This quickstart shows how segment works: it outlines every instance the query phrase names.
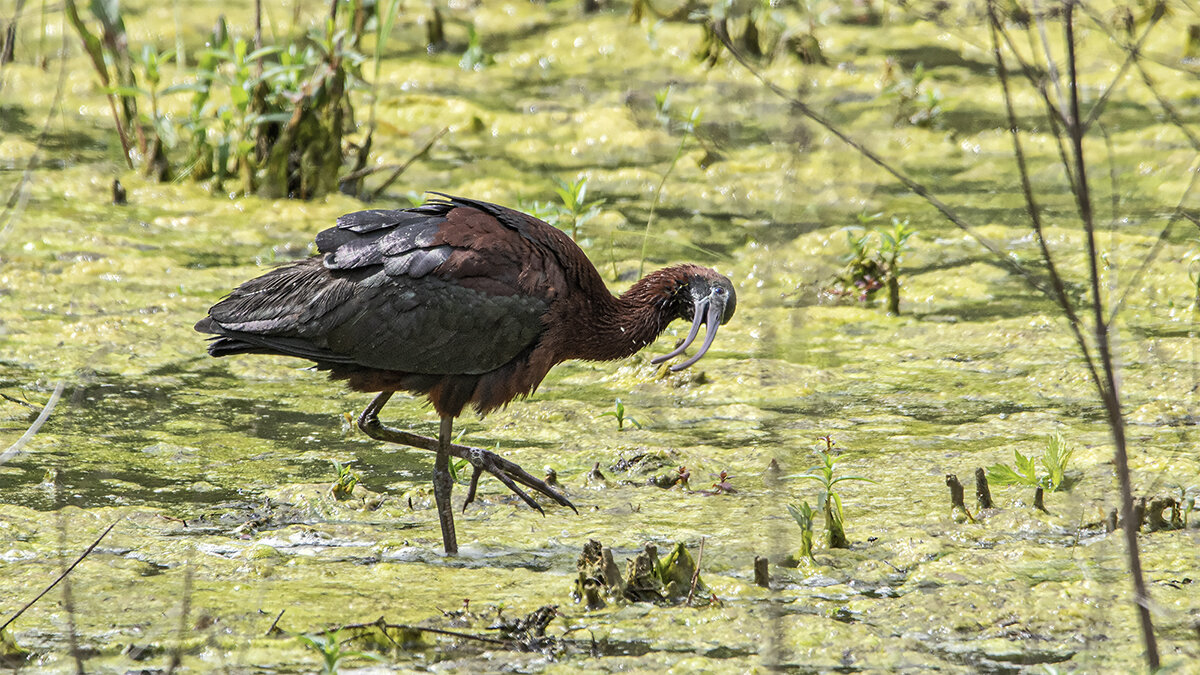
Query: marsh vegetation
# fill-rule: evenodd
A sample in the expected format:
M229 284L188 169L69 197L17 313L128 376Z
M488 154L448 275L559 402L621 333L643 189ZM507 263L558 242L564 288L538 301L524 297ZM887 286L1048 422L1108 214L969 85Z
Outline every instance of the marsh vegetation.
M1087 672L1189 667L1200 659L1197 397L1198 235L1200 16L1189 2L1006 3L760 2L289 2L260 3L19 3L5 16L0 67L0 547L0 660L25 672L384 668L543 672L790 668L815 671ZM331 387L322 374L285 359L208 360L190 325L233 284L312 253L312 236L347 211L419 204L427 188L524 208L571 234L616 291L653 266L688 260L715 267L736 282L739 314L696 368L676 374L650 364L679 334L620 364L564 363L531 398L484 418L462 418L460 443L502 450L527 467L543 465L582 512L524 510L499 484L485 484L463 518L477 538L456 557L441 556L425 453L371 442L352 423L370 397ZM435 435L438 418L419 401L396 399L388 423ZM976 501L946 506L947 474L976 477Z

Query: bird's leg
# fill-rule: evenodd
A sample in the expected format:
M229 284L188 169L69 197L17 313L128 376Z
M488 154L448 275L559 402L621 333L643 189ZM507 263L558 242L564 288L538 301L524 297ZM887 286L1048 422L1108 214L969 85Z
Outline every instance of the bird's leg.
M486 471L495 476L532 508L544 513L543 509L524 491L517 484L523 485L553 500L561 505L577 510L572 503L542 480L528 473L518 465L492 452L477 448L450 443L447 436L448 455L469 461L475 467L464 508L474 499L476 485L481 472ZM377 415L394 392L382 392L365 408L358 420L358 425L363 432L373 439L411 446L436 452L440 449L442 439L435 439L383 425Z
M434 497L437 505L445 552L450 555L457 554L457 545L452 507L451 503L452 481L449 465L449 449L453 418L444 415L441 419L437 451L433 474Z

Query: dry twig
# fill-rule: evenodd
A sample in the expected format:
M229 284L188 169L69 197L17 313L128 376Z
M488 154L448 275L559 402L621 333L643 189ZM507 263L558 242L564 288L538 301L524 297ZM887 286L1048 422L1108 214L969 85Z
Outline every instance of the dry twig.
M35 597L27 603L8 619L4 624L0 625L0 631L4 630L45 595L67 577L76 566L85 559L104 538L122 519L118 518L95 539L72 564L65 569L55 580Z

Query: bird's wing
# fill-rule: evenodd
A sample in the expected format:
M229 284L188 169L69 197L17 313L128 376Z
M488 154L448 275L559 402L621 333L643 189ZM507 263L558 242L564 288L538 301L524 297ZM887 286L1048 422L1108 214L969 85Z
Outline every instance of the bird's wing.
M564 285L555 257L520 230L538 227L540 220L518 221L519 211L501 213L508 223L472 202L453 200L405 210L374 210L348 214L316 237L320 256L276 269L241 286L214 307L197 328L237 341L229 351L265 351L303 357L322 363L348 364L420 374L481 374L505 364L535 345L543 330L542 317Z

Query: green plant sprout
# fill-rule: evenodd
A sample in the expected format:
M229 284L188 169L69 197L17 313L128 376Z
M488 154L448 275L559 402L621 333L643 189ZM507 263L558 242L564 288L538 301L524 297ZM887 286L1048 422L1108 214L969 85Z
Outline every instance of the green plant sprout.
M485 52L482 47L480 38L474 24L468 25L468 46L460 60L459 67L463 70L473 71L477 72L494 63L493 57Z
M894 316L900 313L900 265L904 255L912 249L910 241L916 232L908 219L901 220L893 216L891 229L866 230L866 226L882 217L882 213L868 214L864 212L857 216L859 224L845 228L848 252L840 258L846 265L835 279L830 291L838 297L854 296L861 302L869 302L880 288L888 288L888 312Z
M419 207L426 203L427 199L425 193L414 191L409 191L400 196L408 202L411 207Z
M884 81L890 83L885 86L883 96L897 99L896 124L906 122L911 125L926 128L933 126L942 114L942 96L939 88L927 86L928 73L921 63L916 64L909 73L905 74L902 67L889 59L885 68Z
M1015 467L998 463L988 468L988 481L1000 485L1021 485L1029 487L1041 487L1050 492L1058 491L1064 484L1064 474L1075 449L1069 448L1061 433L1056 433L1049 437L1041 461L1045 474L1038 477L1034 458L1025 456L1018 450L1014 449Z
M615 400L614 410L599 414L596 418L611 416L615 418L617 422L619 431L623 431L626 422L641 430L642 426L635 418L625 415L625 407L620 398L615 399Z
M799 553L801 558L816 562L813 552L813 517L814 513L809 503L805 501L798 506L790 504L786 507L801 529L801 544Z
M656 119L665 127L669 127L670 123L670 112L671 104L670 95L672 90L670 85L657 91L654 93L655 99Z
M351 471L349 466L350 462L343 464L335 460L331 460L337 474L334 483L330 486L330 491L336 500L343 501L350 499L352 497L353 491L359 480L356 474Z
M1178 502L1182 521L1182 529L1186 529L1189 524L1189 517L1192 512L1196 510L1196 502L1197 500L1195 496L1189 496L1186 488L1180 486Z
M536 201L521 201L522 208L532 215L559 229L570 230L572 239L578 241L579 230L586 222L600 213L604 199L587 201L586 197L588 186L586 177L581 177L572 182L554 178L555 190L560 199L560 203Z
M352 658L364 658L382 662L383 660L380 656L358 651L343 651L340 635L340 629L322 634L299 635L298 639L306 646L318 652L322 658L321 675L336 675L343 661Z
M165 93L170 93L170 88L160 91L161 75L160 66L174 59L174 53L170 51L159 52L149 45L144 45L140 54L133 59L141 67L146 88L131 86L116 87L113 92L123 97L148 97L150 104L150 114L139 116L142 124L148 124L154 133L148 143L145 172L161 182L170 179L169 164L165 155L166 149L178 145L178 135L170 116L161 114L159 107L159 97Z
M552 202L536 200L531 201L523 199L518 201L520 209L537 218L559 229L564 229L561 224L562 218L562 213L559 205Z
M465 459L459 459L449 461L449 470L452 482L456 484L465 484L467 481L462 473L465 469L469 462Z
M908 219L901 221L893 216L891 231L881 229L877 232L881 240L880 257L883 262L884 279L888 290L888 312L893 315L898 315L900 311L900 299L899 264L902 257L910 248L908 244L909 239L915 234L915 230L911 227Z
M821 484L822 490L817 500L822 506L828 534L828 544L830 548L848 548L849 544L844 532L844 515L840 495L833 489L839 482L855 480L873 483L877 482L868 478L857 476L844 476L834 477L834 469L835 461L831 452L835 443L829 435L820 438L826 443L826 451L817 451L817 455L822 459L822 465L810 467L806 473L789 476L789 478L804 478L814 480Z
M572 239L578 242L579 230L586 222L600 213L601 207L604 203L603 199L590 201L586 199L588 185L586 177L581 177L572 183L555 177L555 191L561 199L561 205L555 205L560 215L569 219Z

